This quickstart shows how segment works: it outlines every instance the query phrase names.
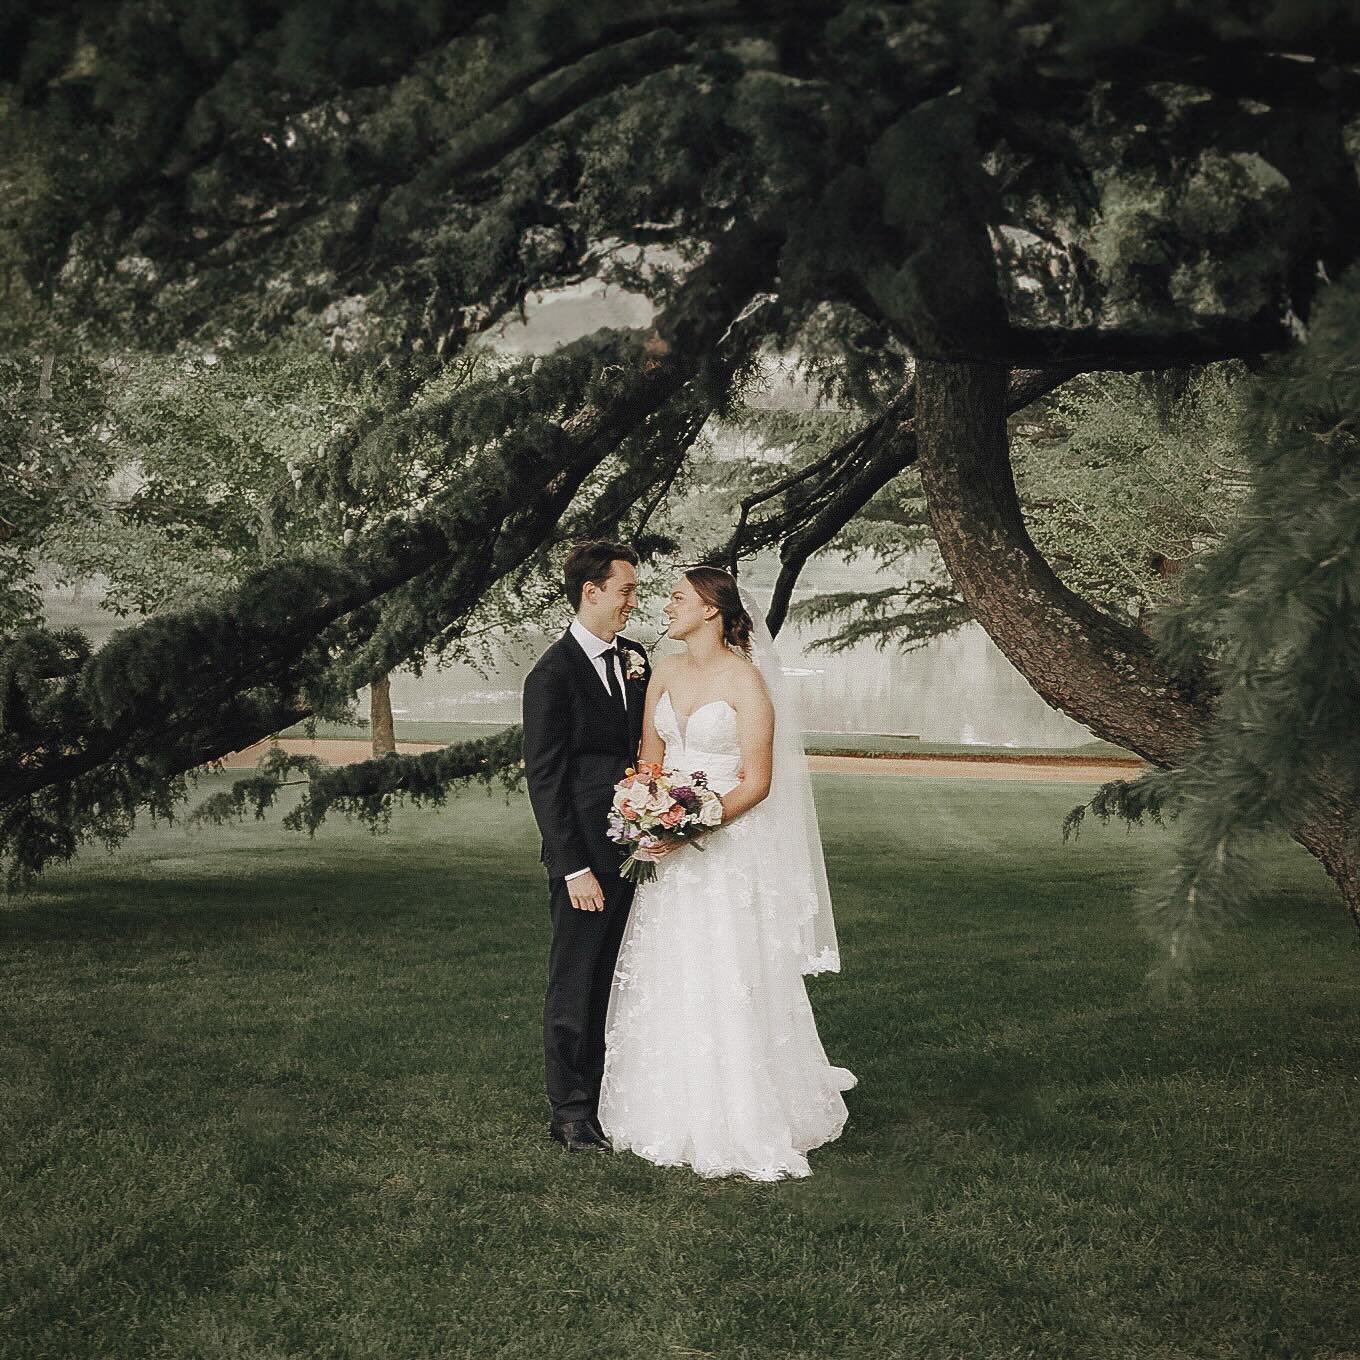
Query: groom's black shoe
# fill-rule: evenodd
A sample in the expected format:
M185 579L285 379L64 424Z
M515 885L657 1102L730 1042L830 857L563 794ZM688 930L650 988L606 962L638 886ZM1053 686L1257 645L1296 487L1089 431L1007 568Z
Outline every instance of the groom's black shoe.
M613 1152L613 1146L611 1141L608 1136L603 1130L597 1115L593 1114L589 1118L589 1122L596 1135L605 1145L609 1151Z
M569 1152L584 1151L612 1152L612 1146L599 1129L590 1119L575 1120L560 1122L554 1119L550 1124L550 1136Z

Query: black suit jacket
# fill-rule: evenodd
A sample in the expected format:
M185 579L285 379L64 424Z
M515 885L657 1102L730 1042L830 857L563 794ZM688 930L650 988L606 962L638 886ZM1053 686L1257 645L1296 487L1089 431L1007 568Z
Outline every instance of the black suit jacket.
M620 635L615 639L620 648L643 656L644 675L626 683L627 712L623 711L606 688L597 669L568 629L541 657L525 679L523 691L523 755L531 805L542 836L541 860L552 877L587 868L615 875L627 852L606 837L614 785L637 759L650 666L643 647Z

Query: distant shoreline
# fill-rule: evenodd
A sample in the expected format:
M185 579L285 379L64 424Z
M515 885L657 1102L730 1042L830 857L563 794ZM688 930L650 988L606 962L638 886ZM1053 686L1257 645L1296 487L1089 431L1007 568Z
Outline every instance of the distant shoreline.
M1036 746L931 740L908 734L805 730L804 739L808 754L875 759L895 756L914 759L944 757L978 761L1034 759L1045 764L1070 762L1135 767L1144 763L1134 753L1108 742L1095 739L1070 747L1045 748ZM398 743L438 746L488 736L512 724L506 719L463 719L444 721L411 720L398 717L393 725ZM357 726L317 721L315 735L319 739L366 742L371 738L367 723ZM308 736L303 723L279 733L281 737L302 739Z
M1100 782L1133 777L1147 766L1139 759L1081 755L1052 755L1016 754L819 751L814 748L807 751L810 770L820 773L949 778L980 778L1023 781ZM311 755L328 764L356 763L373 758L370 739L356 739L280 737L276 745L290 754ZM267 739L226 757L221 763L228 769L252 768L267 751L272 742ZM398 754L411 755L443 749L446 743L397 741Z

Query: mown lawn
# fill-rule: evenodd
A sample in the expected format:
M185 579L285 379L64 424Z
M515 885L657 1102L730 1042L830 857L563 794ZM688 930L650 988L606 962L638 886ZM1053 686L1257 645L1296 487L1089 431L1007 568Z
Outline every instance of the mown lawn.
M843 941L844 973L811 982L827 1052L860 1075L844 1137L814 1154L811 1179L774 1185L705 1181L629 1157L567 1157L547 1141L538 1026L548 918L526 802L469 793L442 812L399 811L386 837L337 822L309 842L270 823L206 832L144 830L112 859L96 851L0 912L0 1356L29 1357L487 1357L609 1360L613 1357L1157 1357L1354 1356L1360 1323L1355 1267L1360 1095L1360 953L1319 869L1288 844L1267 856L1248 921L1225 937L1192 999L1161 1004L1142 985L1151 952L1132 921L1128 896L1163 833L1093 828L1065 847L1056 828L1082 786L828 776L816 783Z

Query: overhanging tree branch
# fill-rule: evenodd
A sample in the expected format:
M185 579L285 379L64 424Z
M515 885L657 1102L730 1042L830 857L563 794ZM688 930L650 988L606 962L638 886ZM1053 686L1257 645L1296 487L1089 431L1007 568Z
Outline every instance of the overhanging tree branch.
M112 764L123 771L121 798L134 806L146 780L165 781L294 721L307 710L298 690L324 683L326 631L372 601L442 563L448 565L450 606L467 609L491 581L520 562L539 545L545 515L568 503L586 475L699 370L754 294L769 286L778 252L779 232L763 223L737 227L691 275L655 327L665 352L628 333L604 350L598 340L579 343L557 362L580 366L580 404L566 421L530 420L474 466L431 515L415 522L390 524L337 562L292 563L263 570L213 607L156 618L116 636L77 673L21 696L32 720L16 746L14 729L0 760L0 841L8 851L28 846L37 865L64 849L40 835L41 797L74 797L80 780ZM10 695L5 714L18 711Z
M916 461L915 387L909 383L902 394L880 415L816 462L748 499L752 506L799 487L815 470L824 474L812 489L785 504L779 512L752 523L743 515L734 534L721 546L709 551L702 560L732 564L775 541L781 542L781 568L766 616L772 635L783 626L798 577L811 556L827 544L885 485ZM1021 410L1075 375L1077 368L1021 369L1011 375L1007 404L1008 414Z
M1134 750L1155 763L1166 764L1195 743L1206 729L1212 709L1211 687L1203 675L1172 676L1157 657L1149 637L1080 598L1059 579L1026 531L1010 465L1006 421L1012 403L1006 375L994 366L920 361L917 366L916 444L934 536L951 577L971 611L1042 697L1110 741Z

